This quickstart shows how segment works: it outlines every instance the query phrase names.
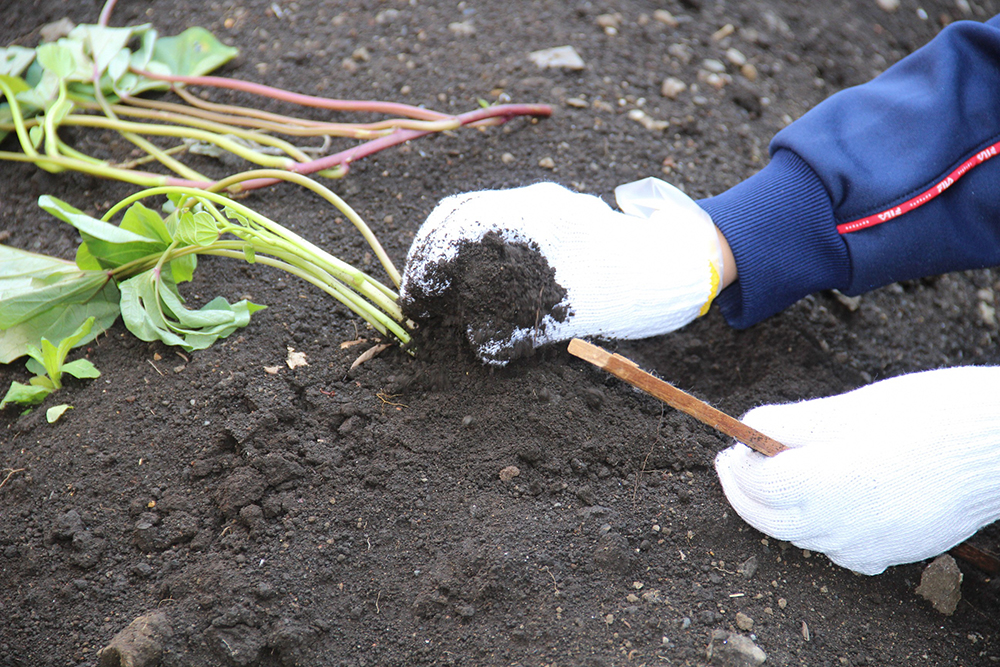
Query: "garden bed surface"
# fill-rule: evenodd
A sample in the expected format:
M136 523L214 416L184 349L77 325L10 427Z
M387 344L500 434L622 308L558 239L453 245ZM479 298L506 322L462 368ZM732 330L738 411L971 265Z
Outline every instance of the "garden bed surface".
M134 620L152 612L162 665L701 665L713 630L737 630L737 618L774 665L989 665L999 661L997 582L964 563L963 599L953 617L944 617L914 593L923 564L895 567L877 577L861 577L748 527L727 505L711 463L728 440L553 346L502 369L483 367L457 342L414 358L394 348L350 371L351 362L376 340L361 323L310 286L264 267L207 257L183 293L197 307L217 294L267 304L247 328L207 350L189 353L137 340L119 324L82 351L104 373L98 380L68 382L60 399L76 407L51 426L41 411L0 413L0 468L14 470L0 492L0 665L95 665L98 651ZM948 20L987 18L1000 10L994 1L902 3L890 14L875 2L533 1L147 2L120 0L112 24L152 22L163 35L201 24L242 53L222 74L331 97L402 101L456 113L499 98L553 104L552 118L426 138L361 161L333 188L363 215L400 266L415 231L438 199L458 192L552 180L612 200L615 185L652 175L674 182L696 198L721 192L764 166L772 134L838 89L864 82L932 38ZM994 307L1000 274L980 271L892 285L856 300L820 293L743 332L730 329L716 310L674 335L607 346L733 415L761 404L829 395L903 373L952 365L1000 363ZM0 233L8 245L72 258L77 232L37 209L38 196L49 193L96 215L133 190L126 186L4 162L0 167ZM346 259L374 271L376 264L345 221L317 198L292 185L253 193L243 201ZM41 25L64 17L95 23L101 7L93 2L39 1L5 7L1 41L34 46ZM527 58L530 51L571 44L586 62L583 71L541 70ZM115 136L81 131L63 135L80 148L127 158L131 146ZM703 72L705 59L719 60L732 80L717 89ZM29 377L19 362L0 369L3 384ZM690 86L671 100L660 93L668 76ZM972 541L994 551L1000 542L994 526ZM306 354L308 366L287 367L288 347ZM667 129L636 121L637 108ZM740 72L738 50L756 70ZM653 17L665 7L677 24Z

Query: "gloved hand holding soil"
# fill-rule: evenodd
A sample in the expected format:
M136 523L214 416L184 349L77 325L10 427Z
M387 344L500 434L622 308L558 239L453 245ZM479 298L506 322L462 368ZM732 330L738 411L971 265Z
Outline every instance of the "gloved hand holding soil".
M619 187L618 199L629 212L616 211L596 196L576 193L550 182L509 190L475 192L446 198L433 211L419 231L408 254L400 298L407 316L417 320L433 319L463 329L475 353L486 363L502 365L544 344L580 336L615 338L642 338L673 331L704 313L724 283L723 241L707 214L682 193L658 180L655 184L670 195L649 198L654 204L644 208L639 197L654 185L641 181L630 186L638 194Z

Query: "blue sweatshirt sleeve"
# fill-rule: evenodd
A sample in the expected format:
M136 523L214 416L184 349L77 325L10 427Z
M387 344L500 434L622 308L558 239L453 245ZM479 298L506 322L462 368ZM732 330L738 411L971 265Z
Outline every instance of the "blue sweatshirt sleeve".
M1000 264L1000 158L991 159L1000 148L1000 15L985 23L962 21L950 25L925 45L870 82L836 93L776 135L770 145L771 160L763 170L724 193L698 202L710 215L732 247L739 278L716 299L730 324L742 329L776 313L811 292L833 288L855 295L895 281ZM863 225L847 224L866 219Z

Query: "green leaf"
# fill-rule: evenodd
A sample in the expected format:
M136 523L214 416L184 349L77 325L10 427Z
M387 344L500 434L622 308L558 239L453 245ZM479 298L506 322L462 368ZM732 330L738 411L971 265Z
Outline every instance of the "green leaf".
M10 387L2 400L0 400L0 409L3 409L7 404L36 405L40 403L50 394L52 390L47 388L21 384L17 382L12 382Z
M7 246L0 244L0 298L23 291L37 281L53 282L63 276L78 273L78 268L71 262L54 257Z
M64 370L64 361L70 349L76 345L89 334L95 321L95 317L89 317L72 332L67 336L59 340L58 344L54 344L46 337L41 338L41 350L32 345L25 346L27 351L33 361L40 361L54 389L61 388L61 377ZM85 362L82 366L84 372L88 372L86 366L94 367L90 362ZM31 380L31 384L46 384L35 380L45 379L36 377Z
M54 216L78 229L87 245L89 252L103 268L114 268L131 261L162 253L167 248L167 243L94 218L50 195L42 195L39 199L39 206Z
M162 205L162 210L169 215L175 213L178 209L181 202L188 196L180 193L171 192L166 195L167 201ZM176 224L176 219L174 219L174 224Z
M5 330L52 308L89 301L111 280L105 271L81 271L71 262L0 245L0 330ZM28 342L38 342L39 336L30 338ZM74 324L74 328L79 325L79 321Z
M128 208L123 217L120 228L130 231L149 239L157 239L166 244L171 243L173 239L162 218L157 212L144 206L141 202L137 202Z
M35 59L35 50L19 46L14 45L0 48L0 75L12 77L19 77ZM25 85L25 89L29 88Z
M70 349L78 345L80 341L86 337L91 331L95 321L95 317L89 317L72 333L59 341L57 352L57 357L60 368L61 367ZM43 339L43 344L47 342L47 339Z
M151 59L158 36L157 31L148 23L149 27L142 31L140 48L133 53L130 58L129 66L136 69L143 70L147 70ZM162 82L157 82L161 85L169 85Z
M75 258L75 262L78 267L83 270L101 270L102 268L99 261L90 252L86 243L84 241L77 249Z
M111 80L113 88L116 92L119 90L117 84L128 71L131 53L127 48L122 48L112 59L108 65L107 70L107 75Z
M243 252L245 260L250 264L254 264L256 261L256 256L254 247L251 243L246 243L243 247Z
M95 317L95 329L77 344L85 344L113 324L119 313L119 291L105 271L81 271L71 262L0 245L0 352L0 363L8 363L26 354L29 346L36 345L44 337L50 340L61 340L70 335L90 316Z
M219 237L218 225L214 217L209 213L205 211L194 213L187 211L180 215L175 237L178 241L186 245L208 246L215 242Z
M173 281L178 284L192 280L194 272L197 267L197 254L191 254L183 255L171 260L167 263Z
M92 362L86 359L78 359L64 364L62 370L64 374L68 374L79 379L90 379L100 377L101 373Z
M52 72L61 79L65 79L73 75L77 68L77 64L74 58L73 50L63 43L66 40L60 40L60 42L43 44L36 49L37 58L42 67Z
M69 409L73 409L73 406L66 404L62 404L48 408L46 412L46 418L48 423L54 423Z
M111 27L92 24L82 24L74 27L68 36L68 40L82 41L98 72L103 73L119 52L125 49L136 30L131 27Z
M57 388L50 378L45 375L38 375L30 378L29 383L31 386L47 388L51 391L55 391Z
M6 330L41 314L48 310L74 303L84 303L94 298L111 280L104 271L79 271L74 275L61 276L58 281L50 283L40 280L17 292L9 295L0 295L0 330Z
M38 80L32 85L28 79L29 88L16 94L17 100L20 104L22 113L26 118L37 114L48 108L58 98L60 87L60 78L51 71L43 70L39 67L41 73Z
M224 45L208 31L200 27L193 27L176 36L157 39L154 46L152 60L166 66L171 74L186 76L202 76L223 65L238 54L238 50Z
M156 280L151 270L122 283L120 287L122 292L121 307L123 319L130 331L142 340L150 341L159 340L167 344L180 346L189 351L208 347L218 339L227 337L234 331L249 324L250 315L264 307L244 300L231 305L224 298L218 297L196 311L185 307L175 285L165 279L159 283L158 300Z
M44 138L44 127L41 125L36 125L29 128L28 135L32 147L36 149L40 146Z
M33 357L29 357L26 362L26 366L27 370L37 376L44 376L46 371L43 365L37 360Z
M122 244L137 242L156 242L157 239L142 235L92 217L70 205L50 195L43 195L39 197L38 204L42 209L61 220L77 228L80 232L92 237L109 243Z
M0 75L0 79L10 88L12 93L16 96L23 92L30 90L31 88L21 77L14 75L5 73ZM2 67L2 63L0 63L0 67Z
M248 218L239 212L227 207L223 211L224 214L228 219L237 221L242 226L247 227L251 227Z
M58 349L48 338L42 338L41 343L42 363L55 388L61 388L61 367L63 359L59 355Z
M71 332L81 321L89 316L94 316L96 320L94 330L86 338L79 341L78 345L84 345L112 326L120 313L119 298L119 291L113 282L109 282L102 291L90 301L49 309L32 318L0 332L0 363L9 363L26 354L25 347L30 341L38 341L43 335L55 340L61 339L67 332Z
M153 280L153 271L147 271L121 283L120 285L121 297L120 304L123 320L127 328L140 339L148 342L159 340L169 345L183 346L184 342L183 338L169 330L163 317L160 313Z

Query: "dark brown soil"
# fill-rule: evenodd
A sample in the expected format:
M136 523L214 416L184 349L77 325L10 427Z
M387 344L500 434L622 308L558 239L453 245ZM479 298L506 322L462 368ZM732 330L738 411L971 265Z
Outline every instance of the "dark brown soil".
M555 272L536 245L507 242L494 232L488 232L478 242L460 241L454 258L428 264L427 281L448 286L440 294L429 295L419 291L405 295L400 301L404 314L418 323L420 330L415 348L426 351L429 346L440 347L443 341L448 348L453 340L468 339L473 353L488 342L508 340L517 329L529 329L544 334L543 317L550 316L557 322L563 322L570 313L562 302L567 292L555 279ZM490 357L492 361L505 363L531 355L536 347L529 337ZM423 261L418 253L408 257L408 261ZM441 330L454 329L449 335Z
M394 349L350 371L364 345L342 345L371 334L315 289L262 267L208 258L184 293L197 306L218 294L268 304L248 328L207 350L190 354L136 340L120 324L85 351L104 375L91 382L70 381L63 398L76 407L53 426L39 412L0 414L0 606L0 665L95 665L98 651L134 622L106 657L121 656L124 638L165 665L700 665L713 630L735 628L737 611L754 619L752 636L774 665L991 665L999 660L997 581L964 564L963 599L954 616L945 618L914 594L923 565L898 566L875 578L861 577L751 529L728 508L710 464L726 439L552 346L498 371L485 368L462 349L427 362ZM153 22L164 35L202 24L243 51L227 75L328 96L401 100L455 112L477 108L477 98L552 103L553 118L424 139L358 163L336 188L371 224L395 260L401 262L417 227L440 198L461 191L553 180L610 198L615 185L650 175L664 175L696 197L717 193L761 168L771 135L837 89L863 82L925 42L966 8L980 21L1000 10L997 0L922 3L886 13L871 1L817 3L689 0L600 2L248 1L146 3L121 0L115 23ZM995 315L1000 274L981 271L893 285L855 301L820 293L745 332L732 331L715 311L674 335L613 346L615 350L734 415L759 404L827 395L900 373L951 365L1000 363ZM72 257L76 232L36 208L37 196L50 193L94 213L132 191L130 187L7 163L0 165L0 229L10 245ZM351 262L367 267L373 261L347 225L310 194L278 186L246 201ZM5 5L0 43L34 44L40 25L65 16L92 23L100 10L95 2L43 0ZM704 82L670 101L659 94L667 75L695 83L703 58L725 59L727 48L738 48L758 70L753 82L728 67L734 82L718 90ZM573 44L588 64L582 72L538 71L526 53L562 44ZM79 133L65 136L86 150L127 152L131 147L112 135ZM671 127L654 133L627 116L638 107ZM998 549L996 525L974 537L976 546ZM620 12L617 35L604 34L598 15ZM648 17L664 6L682 21L672 28ZM287 369L288 346L305 353L310 365ZM29 374L17 363L0 371L3 384ZM476 35L457 36L449 23L471 21ZM712 38L729 23L734 34Z

